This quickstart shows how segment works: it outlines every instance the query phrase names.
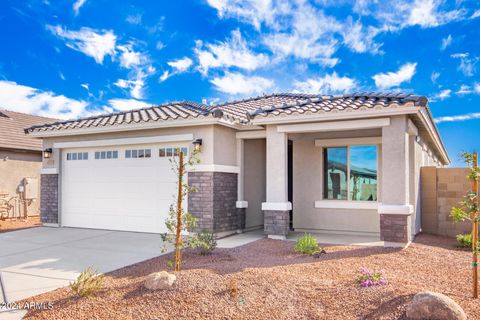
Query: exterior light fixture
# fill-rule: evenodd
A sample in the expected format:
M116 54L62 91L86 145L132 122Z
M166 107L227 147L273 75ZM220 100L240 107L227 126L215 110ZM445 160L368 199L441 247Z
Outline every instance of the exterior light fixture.
M49 159L51 157L52 153L52 148L48 148L43 151L43 156L45 159Z
M201 149L202 143L202 139L195 139L197 140L193 141L194 149L194 151L199 152Z

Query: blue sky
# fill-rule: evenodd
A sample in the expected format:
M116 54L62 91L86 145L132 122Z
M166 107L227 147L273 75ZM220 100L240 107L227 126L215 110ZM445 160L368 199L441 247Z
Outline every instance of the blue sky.
M2 108L67 119L103 112L132 109L174 100L190 100L211 103L281 91L339 94L356 91L381 91L386 90L410 92L429 97L430 107L454 164L459 165L458 154L463 150L480 150L480 64L480 4L473 0L444 1L440 0L395 1L361 0L271 1L229 0L179 1L111 1L90 0L58 1L7 1L0 2L0 101Z

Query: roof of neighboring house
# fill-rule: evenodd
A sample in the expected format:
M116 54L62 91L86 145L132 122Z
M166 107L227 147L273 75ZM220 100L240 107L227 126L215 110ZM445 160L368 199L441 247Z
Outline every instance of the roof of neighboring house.
M23 113L0 109L0 148L42 151L42 140L27 136L25 133L23 128L34 125L43 124L47 122L51 122L57 119L42 117Z
M34 132L75 129L137 124L149 122L166 121L194 118L222 118L233 123L248 124L251 119L257 116L267 116L283 114L304 113L308 111L313 113L326 112L334 110L341 111L348 109L383 107L389 107L393 105L426 105L427 100L425 97L408 94L397 94L364 92L347 95L335 96L294 93L279 93L261 96L219 104L209 105L188 101L166 103L161 105L121 112L93 116L85 118L50 123L26 127L26 133Z

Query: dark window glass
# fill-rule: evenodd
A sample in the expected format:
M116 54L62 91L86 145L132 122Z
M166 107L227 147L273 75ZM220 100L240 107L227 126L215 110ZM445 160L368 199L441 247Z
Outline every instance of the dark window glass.
M145 149L145 156L146 158L150 158L151 156L151 149Z
M83 160L83 152L82 154L81 152L77 154L78 161L79 160Z
M116 159L118 158L118 151L113 151L113 158Z
M370 201L377 201L377 146L350 146L350 193L349 200Z
M179 156L179 148L174 148L174 156Z
M324 148L324 167L323 169L324 173L324 199L347 200L347 162L347 147L341 147L337 148Z
M172 148L168 148L167 147L166 152L167 157L172 157L173 155L173 150Z
M101 159L106 159L106 153L107 152L103 151L101 153Z
M67 160L71 160L71 153L67 153Z
M132 158L137 158L137 150L132 150Z
M88 160L88 152L84 152L83 154L83 158L84 160Z
M131 158L131 150L126 150L125 153L125 158Z
M138 151L138 157L140 158L144 158L144 151L145 150L141 149L139 150Z
M111 159L112 157L112 151L107 151L106 156L107 154L106 158L108 159Z
M160 148L159 151L159 155L160 157L164 157L166 156L166 152L165 148Z
M77 160L77 153L72 153L72 160Z
M100 152L96 151L98 152L95 152L95 159L100 159Z
M180 149L183 151L185 157L186 156L188 155L188 148L184 147Z

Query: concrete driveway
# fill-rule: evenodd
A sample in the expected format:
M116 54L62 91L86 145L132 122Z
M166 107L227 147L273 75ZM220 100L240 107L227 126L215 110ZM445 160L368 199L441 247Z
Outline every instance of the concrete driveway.
M0 234L0 269L2 273L9 301L15 301L66 286L77 277L79 273L90 265L98 271L104 273L160 255L162 243L160 235L154 234L70 228L56 228L41 227Z

